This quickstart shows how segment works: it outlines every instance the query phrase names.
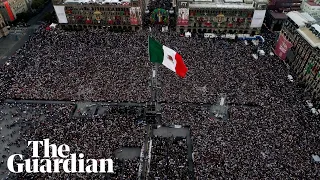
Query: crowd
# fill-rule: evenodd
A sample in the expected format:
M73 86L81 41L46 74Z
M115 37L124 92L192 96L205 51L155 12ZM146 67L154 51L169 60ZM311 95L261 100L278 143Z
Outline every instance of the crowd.
M118 34L101 30L92 30L72 32L57 29L50 31L39 29L37 33L20 49L0 71L0 98L62 100L115 101L148 102L151 95L149 86L152 66L148 59L147 37L151 34L163 44L181 53L189 70L185 79L179 78L171 71L160 65L157 74L161 89L157 100L163 103L162 123L170 125L175 124L190 125L194 151L195 178L203 179L233 178L237 179L273 177L277 179L295 178L300 179L320 179L319 165L312 161L311 154L320 154L319 135L319 124L304 104L305 93L296 82L290 82L287 78L289 71L277 57L268 55L275 36L267 33L261 34L267 40L262 47L267 53L256 60L251 56L254 45L246 45L240 41L236 42L216 39L190 38L179 37L176 33L165 33L144 31ZM59 108L44 114L46 121L37 121L34 117L21 124L29 123L32 128L20 130L25 138L42 138L49 136L57 144L65 143L72 145L73 150L81 149L89 157L111 157L114 150L122 146L141 146L143 131L128 119L135 119L135 115L125 115L115 112L108 112L105 116L85 119L69 118L69 107L63 109ZM230 117L228 121L221 121L211 117L209 111L201 105L207 103L213 104L217 102L219 93L226 94ZM129 162L133 167L125 169L127 176L136 169L135 162ZM178 158L175 163L185 162ZM173 157L178 154L175 152L168 157ZM22 140L15 142L22 144ZM174 176L176 172L168 174Z
M61 100L84 100L99 101L103 100L118 101L147 101L150 96L150 91L148 87L149 82L148 78L151 73L150 66L147 56L146 36L136 36L132 33L122 34L117 34L100 31L91 31L69 32L60 30L50 31L40 29L38 33L29 40L16 54L12 56L8 66L2 67L1 79L3 86L1 93L1 98L32 99Z
M317 179L320 177L319 164L314 161L311 156L320 154L320 147L317 141L319 138L319 123L317 117L312 117L302 103L282 102L282 104L262 108L242 105L238 106L233 105L229 106L229 119L225 121L217 119L211 116L207 108L202 108L197 106L183 105L165 105L163 108L163 124L173 124L190 125L193 147L194 157L195 177L198 179L228 179L264 178L269 178L284 179L288 178L307 179ZM280 103L284 99L279 99Z
M167 179L184 180L191 179L189 172L188 155L186 139L177 137L173 137L173 136L169 138L165 137L160 137L156 136L152 138L152 148L150 169L149 176L150 179Z
M133 159L132 159L121 161L123 163L122 168L123 166L123 179L138 179L138 173L139 163L139 159L137 158Z
M136 158L132 159L115 159L114 164L114 172L113 174L109 174L103 177L105 179L118 180L127 179L133 180L138 179L139 160L139 159L140 158ZM86 176L86 178L91 178L91 176ZM99 178L102 179L103 179L103 178Z
M40 28L38 33L30 39L18 53L11 57L10 65L2 67L0 76L2 84L0 93L2 98L62 100L123 101L145 102L149 100L151 95L149 86L151 73L151 64L148 59L147 37L151 33L143 31L136 33L124 33L120 34L95 30L71 32L61 30L49 31ZM251 46L245 46L243 42L236 42L232 43L221 40L194 38L186 38L178 37L176 33L165 34L153 31L153 36L167 46L172 48L182 54L186 64L189 69L187 78L181 79L164 67L160 66L158 76L161 86L160 101L175 102L215 102L217 93L227 93L233 102L254 102L260 104L271 99L267 91L289 84L282 77L286 72L282 64L275 57L261 56L258 61L251 57ZM264 83L271 83L270 86L264 86ZM174 93L175 89L179 89L179 93Z
M32 156L32 151L31 147L27 147L27 141L34 140L42 140L48 138L50 139L50 144L55 144L58 146L62 144L67 144L70 148L70 152L78 154L83 153L86 159L108 159L110 158L114 160L114 174L74 174L60 173L48 174L36 173L34 174L22 173L15 176L11 174L11 179L35 179L39 178L44 179L48 178L53 179L64 179L68 178L87 179L102 179L106 178L115 179L136 179L138 174L139 158L124 160L118 158L115 152L122 147L141 147L144 133L142 126L138 126L134 120L137 114L119 112L119 108L115 107L108 110L105 114L92 118L73 118L72 113L74 110L74 106L68 105L55 105L25 104L9 105L11 109L9 113L2 113L2 119L7 115L18 118L8 124L2 128L2 142L8 150L5 154L1 154L1 161L5 161L9 156L20 151L26 159ZM14 125L17 129L6 134L5 132L13 128ZM43 148L40 148L39 153L40 156L44 155ZM6 167L2 166L2 173L7 172ZM12 136L19 134L15 139Z

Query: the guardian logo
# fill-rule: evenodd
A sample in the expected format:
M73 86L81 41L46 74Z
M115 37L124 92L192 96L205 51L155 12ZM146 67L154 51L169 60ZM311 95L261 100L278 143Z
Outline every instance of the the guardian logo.
M113 168L113 159L98 159L100 160L92 159L84 159L84 153L76 154L70 154L70 147L65 144L61 145L58 147L54 144L49 144L49 139L45 139L42 141L28 141L28 146L32 145L32 150L33 154L31 159L23 159L23 154L14 154L9 157L7 162L7 166L10 171L14 173L20 173L24 172L31 173L59 173L62 168L65 173L110 173L114 173ZM39 156L39 145L43 146L44 150L44 156L42 157ZM107 166L107 172L106 171L106 164ZM99 166L99 171L97 170Z

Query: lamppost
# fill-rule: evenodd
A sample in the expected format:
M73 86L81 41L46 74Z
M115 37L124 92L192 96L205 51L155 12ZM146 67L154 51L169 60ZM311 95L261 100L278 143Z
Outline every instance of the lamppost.
M149 10L147 6L145 12L144 16L143 25L144 27L149 26L150 26L149 17L148 19L150 11Z
M168 10L169 14L169 24L173 29L175 25L174 20L174 14L175 12L173 8L171 7L169 11Z
M174 14L174 11L172 7L171 8L169 11L169 14L172 15Z

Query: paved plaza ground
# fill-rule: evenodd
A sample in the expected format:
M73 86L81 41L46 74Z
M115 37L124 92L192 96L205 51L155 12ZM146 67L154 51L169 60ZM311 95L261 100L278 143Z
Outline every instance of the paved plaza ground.
M28 23L32 26L28 27L11 27L9 35L5 37L0 38L0 65L4 64L12 54L14 54L20 47L24 45L24 44L35 31L39 26L43 17L46 12L50 12L54 9L51 3L50 3L46 5L46 7L40 13L29 20Z
M74 107L70 112L70 120L73 118L92 118L97 115L103 116L106 112L107 106L101 106L101 103L91 102L80 102L64 101L57 102L49 101L23 101L19 102L12 100L7 100L11 103L0 103L0 130L1 142L2 146L0 146L0 179L7 177L10 174L7 168L7 160L10 155L15 154L25 154L21 151L28 149L27 144L14 144L19 139L24 139L24 135L21 131L30 129L28 123L32 123L34 121L41 121L45 124L46 120L47 121L51 119L47 117L50 117L55 114L53 105L61 105L61 108L64 108L69 105ZM132 159L139 158L141 151L141 147L122 147L114 152L115 156L121 160ZM30 139L25 139L25 142L30 141ZM26 103L31 102L33 103ZM52 114L49 116L47 115Z

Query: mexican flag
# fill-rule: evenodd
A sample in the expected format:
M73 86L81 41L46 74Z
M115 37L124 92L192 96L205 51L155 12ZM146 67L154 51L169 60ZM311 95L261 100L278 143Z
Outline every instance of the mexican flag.
M185 77L188 70L186 66L183 61L182 56L173 50L161 44L157 41L150 37L149 38L149 53L150 61L154 63L158 63L162 64L168 68L169 69L173 71L179 76L183 78Z

